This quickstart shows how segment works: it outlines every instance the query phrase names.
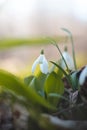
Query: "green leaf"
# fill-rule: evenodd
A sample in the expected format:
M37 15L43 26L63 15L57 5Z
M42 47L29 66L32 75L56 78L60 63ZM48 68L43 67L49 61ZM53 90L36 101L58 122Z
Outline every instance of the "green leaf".
M38 81L40 85L40 88L38 88L42 91L44 91L44 85L47 75L40 72L39 73L37 76Z
M57 75L61 78L63 77L63 72L61 71L62 70L57 68L57 72L56 70Z
M34 77L31 81L29 85L29 87L33 89L38 93L39 90L40 92L40 86L39 81L37 77Z
M77 75L77 70L75 73L74 71L71 75L71 78L73 86L74 91L75 90L79 89L79 87Z
M38 75L33 77L30 82L29 84L29 88L30 87L35 90L38 94L44 97L44 83L47 75L40 72L39 73Z
M53 98L54 97L59 99L59 98L69 102L69 100L65 97L59 94L55 93L52 93L48 94L48 96Z
M29 76L24 78L24 83L29 86L30 83L34 77L33 75Z
M48 99L50 98L48 95L51 93L59 94L62 95L64 91L64 85L61 78L59 77L58 76L55 72L53 72L49 74L45 82L45 91L47 98L48 102L49 100L51 104L55 105L56 106L58 102L58 98L53 97L53 98L50 99L52 100Z
M49 109L49 110L54 109L54 110L56 109L52 106L42 98L40 97L42 96L37 95L31 88L26 86L20 79L8 72L3 70L0 70L0 86L4 87L2 86L6 87L5 88L19 96L21 96L27 100L27 102L32 103L33 107L36 103L37 105L38 107L38 105L43 106Z
M36 75L38 76L34 76L32 75L25 78L24 77L24 82L25 82L27 86L28 84L28 88L29 87L36 91L37 93L38 94L43 97L44 97L44 83L47 76L47 75L40 72Z
M50 62L60 69L67 79L68 83L73 87L72 85L71 76L68 74L67 74L65 70L63 70L61 66L52 61L50 61Z

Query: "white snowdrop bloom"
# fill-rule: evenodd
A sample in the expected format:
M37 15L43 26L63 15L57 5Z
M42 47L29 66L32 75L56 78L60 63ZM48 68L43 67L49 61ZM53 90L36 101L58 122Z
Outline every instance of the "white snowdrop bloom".
M79 78L79 84L82 85L83 85L87 76L87 64L84 69L82 71Z
M42 73L47 74L48 72L48 63L45 57L43 50L42 50L40 55L34 62L32 66L32 72L33 74L35 70L38 64L39 66L40 64L40 69Z
M65 50L62 54L66 62L67 63L65 64L64 60L62 58L61 67L64 69L66 69L66 64L67 64L67 65L69 69L70 70L74 70L75 68L74 67L74 63L72 58L68 52L66 51Z

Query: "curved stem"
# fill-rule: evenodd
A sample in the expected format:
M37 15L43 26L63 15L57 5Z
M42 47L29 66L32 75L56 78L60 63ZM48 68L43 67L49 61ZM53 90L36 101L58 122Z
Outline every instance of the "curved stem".
M72 46L72 52L73 58L75 69L76 71L77 69L76 61L75 54L74 43L72 34L68 29L64 28L61 29L63 30L69 34Z
M58 50L66 66L68 72L70 72L67 64L64 57L63 56L61 51L57 43L55 42L57 41L52 40L54 39L48 38L50 39L52 44L57 47Z

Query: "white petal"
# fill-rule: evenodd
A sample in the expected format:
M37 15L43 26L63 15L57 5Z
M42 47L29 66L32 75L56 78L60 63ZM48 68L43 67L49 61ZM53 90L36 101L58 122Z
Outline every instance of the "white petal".
M36 68L39 63L38 59L36 59L33 64L32 67L32 72L33 74Z
M43 63L44 55L45 54L40 54L40 56L38 58L39 64L42 64Z
M63 60L63 58L60 63L61 63L61 66L65 71L66 67L66 66Z
M87 76L87 65L82 71L79 78L79 84L82 85L84 84L85 80L85 79Z
M47 74L48 72L48 63L44 55L43 62L44 63L40 64L40 68L42 73Z
M72 58L69 54L68 52L63 52L63 56L70 70L74 70L74 63ZM66 66L63 60L62 61L62 68L65 69L66 69Z
M37 65L43 63L43 58L44 58L42 54L40 54L40 55L34 62L32 66L32 73L34 73L35 69L36 69Z

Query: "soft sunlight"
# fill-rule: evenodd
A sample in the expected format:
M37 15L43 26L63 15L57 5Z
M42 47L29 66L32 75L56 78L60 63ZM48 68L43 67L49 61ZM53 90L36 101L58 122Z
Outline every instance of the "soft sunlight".
M78 19L79 17L81 21L82 20L87 19L87 1L85 0L65 0L67 1L61 0L41 0L43 1L35 0L30 0L32 1L28 0L0 0L0 7L5 3L6 3L5 8L4 6L3 13L6 9L7 12L13 13L13 15L14 15L22 17L25 15L33 15L33 12L34 14L36 10L37 12L37 8L40 12L43 8L44 12L46 9L47 13L47 14L54 13L55 15L55 13L59 14L61 13L65 13L69 14L70 13L74 14Z
M8 0L8 2L4 9L5 10L8 12L12 13L14 15L19 15L20 16L21 14L21 17L25 15L28 15L30 11L31 12L33 13L34 10L33 9L35 8L36 2L33 0L32 1L26 0Z
M87 1L85 0L74 0L74 7L73 11L75 16L78 18L80 18L80 20L85 21L87 21Z
M77 25L75 24L78 20L80 24L81 21L83 25L85 20L86 22L87 20L87 1L85 0L65 0L67 1L61 0L22 0L0 0L0 34L3 36L10 37L8 36L16 37L25 36L23 35L27 36L25 37L34 35L37 36L41 34L41 35L48 34L48 33L54 35L55 33L55 27L60 26L66 26L70 27L74 26L71 24ZM79 25L78 23L78 27L79 29ZM74 20L75 22L75 23L73 22Z

